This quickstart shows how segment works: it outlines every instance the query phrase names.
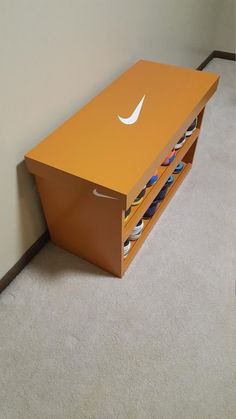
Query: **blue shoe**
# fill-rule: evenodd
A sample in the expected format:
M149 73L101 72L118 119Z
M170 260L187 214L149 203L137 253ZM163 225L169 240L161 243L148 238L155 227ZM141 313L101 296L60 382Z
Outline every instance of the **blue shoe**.
M168 166L174 159L176 155L174 149L169 153L168 153L165 159L162 164L162 166Z
M169 159L169 164L172 163L173 159L174 161L175 155L176 154L173 154Z
M153 176L152 176L146 185L146 187L150 187L156 183L158 179L158 175L157 174Z
M173 172L175 174L177 174L181 172L184 166L182 162L180 162L177 166Z
M166 183L166 184L168 187L171 186L174 181L174 177L172 174L168 179Z
M158 204L159 200L156 198L158 197L156 197L151 204L145 213L143 217L145 219L151 218L156 211Z
M164 199L166 195L168 189L168 185L166 184L165 184L158 194L156 198L158 202Z
M158 202L154 202L153 200L153 202L147 210L143 216L144 219L148 219L152 217L156 211L157 210Z

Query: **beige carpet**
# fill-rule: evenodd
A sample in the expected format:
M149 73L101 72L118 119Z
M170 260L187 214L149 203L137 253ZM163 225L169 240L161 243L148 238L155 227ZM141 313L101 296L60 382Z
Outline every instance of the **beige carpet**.
M0 296L0 419L215 419L236 418L236 345L235 322L236 238L236 156L235 147L236 122L234 88L236 63L224 60L214 60L207 69L221 73L221 81L217 95L211 101L207 109L195 165L149 237L122 281L117 280L95 267L49 244L41 252Z

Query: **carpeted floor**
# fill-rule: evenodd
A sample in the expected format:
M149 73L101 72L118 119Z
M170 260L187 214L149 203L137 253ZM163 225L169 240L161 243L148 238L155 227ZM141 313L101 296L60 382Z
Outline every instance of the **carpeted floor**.
M193 168L142 248L122 281L112 278L101 270L49 244L40 253L0 296L0 419L232 419L236 417L236 379L235 289L236 269L236 151L235 75L235 62L216 59L206 68L221 74L219 90L208 106Z

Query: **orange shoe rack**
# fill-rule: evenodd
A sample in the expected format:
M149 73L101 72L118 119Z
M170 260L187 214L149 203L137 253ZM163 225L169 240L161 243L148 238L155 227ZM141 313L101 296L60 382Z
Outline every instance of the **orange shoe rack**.
M27 167L35 176L43 208L52 240L55 244L97 265L117 276L122 276L150 231L172 197L191 167L200 131L205 105L216 90L219 78L216 74L141 60L135 64L79 111L29 152L25 156ZM152 218L146 221L144 229L139 239L133 242L127 258L123 259L123 244L175 168L179 161L184 161L184 168L180 174L174 176L174 182ZM192 122L198 115L198 127L177 152L175 160L167 167L160 166L166 155L175 145ZM140 205L133 207L130 216L125 223L125 212L157 169L159 178L156 184L148 188L144 198Z

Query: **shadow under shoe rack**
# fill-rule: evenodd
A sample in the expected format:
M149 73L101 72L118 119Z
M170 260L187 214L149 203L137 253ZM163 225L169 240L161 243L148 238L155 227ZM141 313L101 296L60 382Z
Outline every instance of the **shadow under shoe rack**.
M216 74L140 60L124 73L96 97L34 148L25 155L27 167L35 176L43 208L52 240L55 244L97 265L119 277L123 275L130 263L191 167L200 131L205 105L216 90L219 78ZM151 219L144 221L144 229L139 239L131 243L131 248L125 260L123 256L123 244L159 192L180 161L184 162L184 169L174 177L174 181L166 196ZM174 161L168 166L161 166L166 155L175 145L198 115L197 128L176 153ZM147 189L143 201L137 206L133 206L129 218L125 222L125 212L131 205L144 186L157 170L159 177L157 183Z

